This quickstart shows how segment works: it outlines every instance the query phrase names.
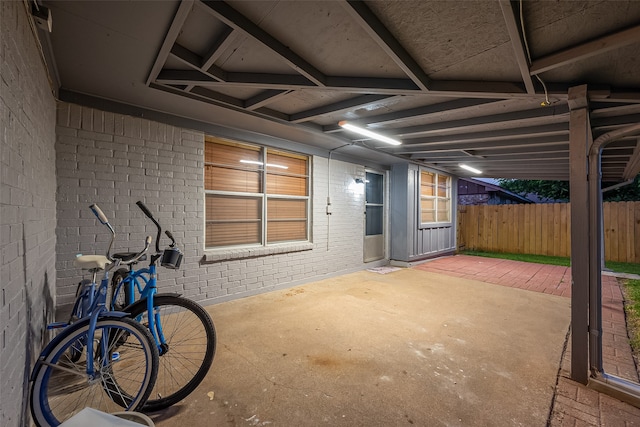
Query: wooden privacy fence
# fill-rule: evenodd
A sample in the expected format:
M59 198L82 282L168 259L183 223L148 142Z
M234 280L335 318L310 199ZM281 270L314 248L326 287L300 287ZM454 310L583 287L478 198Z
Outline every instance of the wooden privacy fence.
M570 204L565 203L549 204L485 205L458 205L458 249L463 250L532 254L569 257L570 253ZM607 202L603 204L605 260L610 261L640 263L640 201L635 202Z

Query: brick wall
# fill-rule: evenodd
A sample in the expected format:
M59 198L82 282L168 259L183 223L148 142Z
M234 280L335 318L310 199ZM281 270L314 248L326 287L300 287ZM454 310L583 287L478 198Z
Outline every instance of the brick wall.
M53 287L56 280L55 261L55 234L56 216L55 197L56 183L54 159L55 123L56 108L47 77L23 2L3 0L0 4L0 136L1 161L0 222L0 385L0 426L7 427L28 425L26 396L28 375L41 346L49 337L43 334L43 325L51 319L55 302Z
M142 199L148 207L156 212L161 224L172 231L185 255L181 269L177 271L162 269L160 273L159 291L178 292L192 299L207 303L225 301L274 289L288 287L308 281L363 268L363 225L364 195L361 186L353 185L355 178L364 178L364 166L331 160L331 181L328 182L328 159L314 156L312 163L312 244L297 245L297 250L270 254L265 250L256 251L250 256L240 251L222 261L216 256L205 257L204 244L203 133L146 120L98 110L67 103L59 103L56 147L58 184L57 199L58 205L57 286L58 304L63 305L72 303L79 272L71 265L77 253L105 253L110 235L87 208L93 203L98 203L110 220L117 233L116 249L140 249L146 234L155 235L155 229L134 204ZM328 218L325 211L328 192L331 198L333 214Z

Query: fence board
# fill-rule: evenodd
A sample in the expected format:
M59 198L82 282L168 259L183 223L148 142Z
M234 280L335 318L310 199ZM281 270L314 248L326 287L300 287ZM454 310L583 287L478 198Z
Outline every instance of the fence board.
M604 206L604 218L607 218L604 222L606 231L608 227L608 233L605 232L605 239L608 235L608 242L605 243L605 258L616 261L619 259L618 254L618 237L617 210L613 209L613 204L608 204Z
M532 242L531 237L531 229L530 225L531 217L530 207L528 205L524 207L524 228L523 226L524 234L524 239L525 237L524 245L522 249L524 253L532 253L531 242Z
M561 242L561 234L560 223L561 225L560 216L560 204L553 204L553 225L554 233L552 247L552 251L551 255L558 256L560 252L561 248L560 240Z
M484 234L478 235L482 242L482 246L488 250L491 250L490 239L492 231L490 228L490 211L488 211L478 218L483 218L483 227L481 231Z
M544 209L542 212L543 217L541 219L541 228L542 248L542 252L546 255L552 255L552 250L550 242L552 242L553 236L553 210Z
M605 254L605 260L609 256L611 252L606 250L611 246L611 229L608 220L610 217L610 204L603 204L603 230L604 235L603 238L603 242Z
M627 236L627 259L635 259L635 248L633 244L634 240L633 241L634 231L634 214L631 203L627 202L625 212L626 210L627 226L626 234ZM640 244L640 242L637 243Z
M517 250L517 240L518 242L515 220L515 212L514 205L508 205L506 222L509 230L507 239L508 249L507 247L508 252L512 252L513 250Z
M572 217L571 208L570 204L563 204L562 210L565 214L562 221L566 223L566 228L562 228L567 231L562 233L564 236L563 251L564 254L570 255L571 251L572 239L570 230L572 226Z
M540 214L542 211L542 205L533 205L535 212L533 218L535 225L535 229L534 234L535 244L534 249L536 254L544 254L544 251L542 249L542 219L540 218Z
M634 258L636 263L640 263L640 209L635 208L634 213L635 218L634 225L635 235L634 242L631 243L634 249Z
M618 242L617 246L618 250L618 259L623 258L627 258L628 254L627 246L628 236L628 219L626 202L619 202L618 215L618 228L619 232L618 237Z
M526 205L521 204L515 205L517 208L517 218L518 246L518 253L524 251L525 239L524 229L525 227L525 214L524 216L525 211L524 209Z
M522 253L561 256L570 256L570 204L485 205L461 206L458 215L458 242L466 249L496 252ZM640 201L636 202L607 202L603 204L603 222L605 253L605 260L635 263L640 263Z
M541 227L541 233L543 253L546 255L551 255L551 247L550 240L553 236L553 210L542 210Z
M497 213L496 218L497 218L498 234L497 247L503 249L503 251L507 251L509 246L508 240L509 236L509 232L507 220L508 213L507 210L509 206L505 205L507 209L497 209L496 212Z

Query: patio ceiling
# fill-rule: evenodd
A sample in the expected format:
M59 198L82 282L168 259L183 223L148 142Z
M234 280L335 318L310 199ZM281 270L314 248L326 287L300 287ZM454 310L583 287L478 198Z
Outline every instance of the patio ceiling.
M593 137L640 122L640 1L461 1L337 1L90 1L46 1L41 3L52 11L53 32L43 34L60 99L96 105L106 101L139 109L139 116L152 111L310 145L326 152L340 147L340 152L367 162L390 164L402 158L463 176L471 174L459 168L461 162L482 170L485 177L569 179L569 125L568 88L587 83ZM606 146L601 156L604 181L628 180L640 172L640 136L632 135ZM337 126L343 119L403 141L398 147L359 138Z

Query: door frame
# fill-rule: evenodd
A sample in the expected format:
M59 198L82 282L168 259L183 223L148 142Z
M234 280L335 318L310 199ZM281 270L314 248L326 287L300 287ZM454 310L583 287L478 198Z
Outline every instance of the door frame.
M377 261L387 258L388 250L388 225L389 215L388 204L389 200L388 193L388 173L389 172L366 168L365 171L364 208L363 231L363 261L366 263ZM366 199L366 187L367 185L366 174L373 174L380 175L383 181L382 196L382 204L375 203L370 205L378 206L382 205L382 235L376 235L369 238L366 233L367 221L366 209L369 204ZM379 240L378 246L375 247L380 249L380 252L376 251L376 254L370 255L367 249L371 240ZM377 255L378 252L382 255Z

